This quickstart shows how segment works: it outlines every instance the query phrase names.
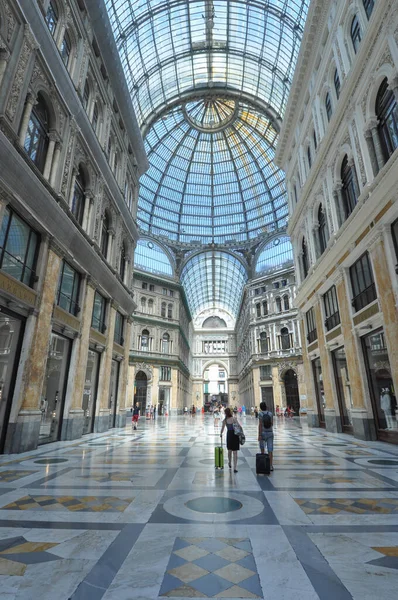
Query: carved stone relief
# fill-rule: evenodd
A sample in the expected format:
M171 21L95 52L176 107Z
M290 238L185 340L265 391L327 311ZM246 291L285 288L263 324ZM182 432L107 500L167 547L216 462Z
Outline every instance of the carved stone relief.
M29 30L26 30L20 55L14 79L8 101L6 112L7 115L11 121L13 120L15 115L26 74L27 69L32 56L32 52L35 46L33 38Z
M355 119L352 122L352 129L356 150L356 155L358 162L362 184L364 187L367 181L366 176L363 159L360 145L358 132Z

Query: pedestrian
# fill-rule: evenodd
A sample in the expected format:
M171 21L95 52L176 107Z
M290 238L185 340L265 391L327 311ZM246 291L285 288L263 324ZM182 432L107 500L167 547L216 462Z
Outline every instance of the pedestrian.
M153 405L150 405L150 420L154 419L153 418L153 412L154 410Z
M139 404L138 401L133 409L132 424L134 428L134 430L137 430L138 422L140 414Z
M157 405L154 405L153 410L153 418L155 421L156 417Z
M258 411L257 407L254 407L254 414L256 419L258 419Z
M227 439L228 461L228 465L230 469L232 467L231 460L233 454L234 473L238 473L237 466L237 461L238 457L237 454L240 448L239 437L235 434L234 429L234 423L238 422L237 418L233 415L231 410L228 406L225 410L225 418L222 425L222 429L220 435L222 439L224 429L227 429Z
M267 447L267 451L269 456L270 462L270 470L273 471L273 442L274 438L273 427L273 416L272 412L268 411L267 407L265 402L260 402L260 411L258 414L258 418L259 422L258 427L258 439L260 446L260 450L261 454L265 454L265 444Z
M219 426L220 417L220 413L218 407L214 407L213 412L214 425L214 429L217 430Z

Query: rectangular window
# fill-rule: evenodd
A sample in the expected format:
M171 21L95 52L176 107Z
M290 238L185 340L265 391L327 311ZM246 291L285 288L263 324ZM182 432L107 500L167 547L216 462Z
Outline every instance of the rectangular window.
M377 299L376 287L374 281L372 267L370 261L368 252L365 252L350 268L350 276L353 292L353 296L352 305L355 311L358 311Z
M14 213L8 206L5 210L0 232L0 269L28 286L32 287L35 279L35 270L37 258L37 253L40 239L38 235L27 223Z
M328 332L335 327L340 323L340 317L337 296L336 287L332 286L325 294L323 298L324 300L325 316L326 314L325 325Z
M219 378L225 378L225 372L223 371L219 371Z
M124 344L124 336L123 338L124 330L124 319L123 315L119 312L117 310L115 320L114 341L118 344L123 346Z
M106 329L105 321L106 311L106 300L97 290L95 293L92 320L92 328L97 330L101 333L105 333Z
M174 291L173 290L169 290L169 295L170 297L174 297Z
M155 291L155 287L154 284L150 284L149 287L149 291L153 291L151 292Z
M309 345L317 339L317 332L314 307L313 309L312 307L306 314L307 332L307 338Z
M65 261L63 261L60 275L57 299L57 305L59 306L68 312L76 316L80 310L78 303L78 299L80 286L80 274Z
M171 367L163 366L161 366L160 369L160 381L171 381Z
M260 380L265 380L272 379L272 369L271 365L262 365L264 366L260 366Z
M167 296L168 292L169 291L165 288L163 288L162 293Z
M287 285L287 280L285 279L281 281L282 287L286 287Z
M260 292L260 288L256 288L255 291L255 295L257 295L255 296L260 295L261 291Z
M262 286L261 288L261 292L264 293L266 292L266 286Z
M142 282L142 289L146 290L147 288L148 290L148 286L147 282Z
M280 285L280 282L274 282L273 285L275 289L279 289Z

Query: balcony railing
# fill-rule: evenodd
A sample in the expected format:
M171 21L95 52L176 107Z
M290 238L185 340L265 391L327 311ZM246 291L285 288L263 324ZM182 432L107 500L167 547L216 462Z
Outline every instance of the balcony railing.
M328 331L329 331L341 323L339 311L338 311L336 312L325 319L325 326L327 330Z
M366 288L356 296L352 299L352 305L356 312L360 310L378 298L377 297L375 282L370 285Z

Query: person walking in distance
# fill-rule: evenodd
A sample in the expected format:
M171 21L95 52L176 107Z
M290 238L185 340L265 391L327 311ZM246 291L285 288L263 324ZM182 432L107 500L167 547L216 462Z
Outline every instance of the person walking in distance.
M227 429L227 439L228 461L229 468L231 468L231 459L233 454L234 472L237 473L237 456L240 446L239 438L234 432L234 428L233 426L234 422L237 422L237 418L233 415L231 410L228 406L225 410L225 418L223 422L221 431L220 436L223 436L224 429Z
M269 456L270 462L270 470L273 471L273 442L274 438L273 427L273 415L271 411L267 411L267 407L265 402L260 402L260 410L258 414L258 439L260 446L260 450L261 454L265 454L265 444L267 447L267 451Z
M138 422L140 414L139 404L138 401L133 409L132 423L135 431L136 429L137 431Z
M214 425L214 429L217 430L218 430L220 418L220 414L219 409L216 405L213 410Z

